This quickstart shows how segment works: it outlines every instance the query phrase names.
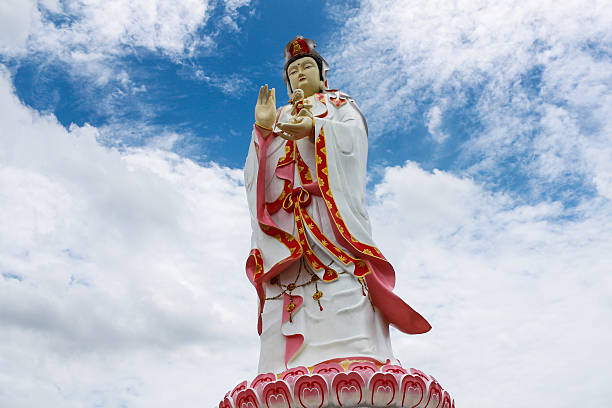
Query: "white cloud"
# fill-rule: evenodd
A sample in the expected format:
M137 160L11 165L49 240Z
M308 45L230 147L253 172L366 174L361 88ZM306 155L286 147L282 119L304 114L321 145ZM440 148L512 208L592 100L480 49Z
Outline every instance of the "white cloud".
M173 57L179 57L191 53L207 39L199 39L195 34L197 30L206 24L210 7L209 2L205 0L184 0L177 2L161 0L148 1L140 0L133 1L119 0L106 1L96 0L70 0L65 2L34 2L34 24L31 28L29 46L35 51L43 51L69 58L73 52L86 52L93 55L97 53L104 56L122 55L129 52L134 48L141 47Z
M431 108L426 115L426 121L428 130L431 136L436 142L441 143L445 141L449 136L441 129L443 121L442 120L442 111L440 107L436 105Z
M239 22L239 15L238 10L239 8L248 6L251 2L251 0L225 0L225 6L226 14L223 18L223 22L234 30L238 31L239 29L238 20Z
M52 115L42 115L22 105L15 96L5 69L0 74L0 214L0 324L4 339L0 348L0 405L20 407L93 405L114 406L125 400L132 406L194 405L217 398L207 391L228 388L255 370L256 316L256 297L244 275L244 260L249 248L249 222L240 171L215 166L201 166L175 155L150 147L122 152L102 147L97 140L98 130L90 126L63 128Z
M334 86L340 86L356 97L365 110L375 137L385 134L383 130L407 131L403 125L411 120L420 121L419 108L440 105L441 112L428 119L445 118L444 109L459 111L468 122L478 124L460 150L471 173L495 183L509 172L521 173L537 197L545 186L555 184L562 187L570 179L577 179L584 184L593 183L599 193L610 198L612 145L610 139L612 124L612 64L610 58L612 3L603 1L585 2L576 0L560 2L550 0L535 2L520 0L507 2L491 1L401 1L372 0L363 2L360 9L338 17L344 24L341 35L323 52L332 63L331 79ZM508 159L516 161L515 167L507 167Z
M248 89L251 82L242 75L234 74L220 76L215 74L208 74L201 69L196 69L194 73L195 79L205 82L209 85L218 89L226 95L236 97L242 95Z
M25 47L28 36L30 32L31 21L34 5L32 1L14 0L5 0L0 5L0 53L11 55L17 53Z
M490 193L471 180L440 171L426 172L412 162L404 166L388 168L381 183L375 187L376 201L370 209L375 237L387 257L394 263L398 277L398 291L418 310L428 317L433 327L432 333L421 336L406 336L395 332L394 341L395 351L403 363L434 375L454 396L457 406L480 407L512 407L544 404L557 407L604 406L612 395L605 385L612 379L612 369L599 356L605 355L612 335L612 280L609 275L612 264L612 207L608 200L596 200L579 209L578 218L563 218L563 207L555 202L533 205L519 205L507 195Z
M121 57L139 53L143 50L161 55L178 62L215 48L215 30L204 30L209 24L209 19L215 6L222 7L222 15L226 22L225 26L238 31L236 22L240 17L238 9L249 4L251 0L232 0L218 3L205 0L69 0L60 2L56 0L27 0L23 1L12 1L2 6L0 30L0 54L22 58L30 55L43 56L42 60L57 60L67 64L73 75L93 78L99 86L115 80L121 83L125 73L118 64Z
M114 0L110 1L94 0L71 0L62 4L60 12L55 13L41 6L37 18L37 25L33 27L28 44L31 51L44 53L67 63L70 67L73 74L96 78L97 84L102 85L112 80L122 72L116 68L114 61L119 57L136 53L141 49L160 54L174 60L195 55L199 50L211 47L213 43L211 38L197 32L207 24L211 5L205 0L183 0L178 2L163 0Z

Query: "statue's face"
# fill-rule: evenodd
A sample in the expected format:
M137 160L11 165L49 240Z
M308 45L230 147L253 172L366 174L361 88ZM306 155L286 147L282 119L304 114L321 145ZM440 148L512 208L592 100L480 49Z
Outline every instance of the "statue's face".
M321 89L319 70L315 60L311 57L303 57L293 62L288 66L287 71L288 78L292 89L295 90L299 88L304 91L304 96L308 97L320 91Z

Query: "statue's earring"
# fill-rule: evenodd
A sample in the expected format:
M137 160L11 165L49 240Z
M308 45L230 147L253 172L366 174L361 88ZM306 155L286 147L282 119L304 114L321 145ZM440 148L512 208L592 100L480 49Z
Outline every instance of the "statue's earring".
M325 88L324 83L324 82L322 79L320 82L320 87L319 87L322 92Z

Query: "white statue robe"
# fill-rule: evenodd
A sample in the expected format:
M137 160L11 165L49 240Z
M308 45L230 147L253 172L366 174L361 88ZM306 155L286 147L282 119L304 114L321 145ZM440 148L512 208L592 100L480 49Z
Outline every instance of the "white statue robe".
M321 362L338 359L370 359L383 363L388 360L395 362L391 348L388 329L389 322L406 333L421 333L430 330L428 322L392 292L394 281L394 270L373 243L365 203L367 148L367 129L365 120L354 102L343 94L315 94L312 111L315 116L315 144L307 138L291 143L273 133L264 140L258 128L254 129L245 167L245 182L252 221L252 250L247 262L247 275L256 288L260 299L258 330L261 342L259 373L279 373L288 368L303 366L309 367ZM276 121L289 122L291 105L279 109ZM286 289L289 283L295 283L296 288ZM312 273L319 278L317 282L312 281Z

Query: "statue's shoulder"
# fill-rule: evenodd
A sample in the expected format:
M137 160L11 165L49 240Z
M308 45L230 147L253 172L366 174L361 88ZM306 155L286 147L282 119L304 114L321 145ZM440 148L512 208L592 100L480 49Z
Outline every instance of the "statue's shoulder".
M368 129L366 120L363 114L354 99L349 95L336 89L331 90L325 90L325 92L320 95L328 100L334 106L340 111L346 114L351 115L356 113L360 116L363 121L364 127L367 135Z
M344 106L349 102L354 103L354 100L347 94L336 89L330 89L332 90L327 90L321 95L325 95L326 99L337 108L340 108Z

